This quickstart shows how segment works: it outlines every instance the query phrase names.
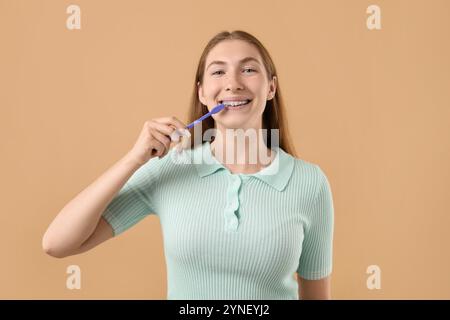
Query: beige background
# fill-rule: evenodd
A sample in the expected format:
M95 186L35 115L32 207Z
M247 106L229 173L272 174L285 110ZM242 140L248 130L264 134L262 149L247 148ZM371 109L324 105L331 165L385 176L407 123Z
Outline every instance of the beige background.
M419 1L233 1L34 1L0 0L0 93L1 173L0 298L49 298L74 299L83 298L166 299L166 273L159 219L151 216L124 234L83 255L60 259L49 258L41 251L41 237L52 219L67 202L113 164L132 147L145 120L161 116L174 115L185 121L197 61L207 41L220 30L243 29L257 36L273 55L287 104L291 132L301 158L321 165L329 178L334 196L335 214L334 264L332 294L334 299L450 299L450 293L450 191L450 44L450 1ZM80 265L82 272L82 290L67 290L66 285L66 267L72 264ZM380 5L382 12L382 30L368 31L366 8L372 4ZM81 30L68 30L66 8L74 2L81 7ZM368 290L366 268L374 263L382 270L380 290Z

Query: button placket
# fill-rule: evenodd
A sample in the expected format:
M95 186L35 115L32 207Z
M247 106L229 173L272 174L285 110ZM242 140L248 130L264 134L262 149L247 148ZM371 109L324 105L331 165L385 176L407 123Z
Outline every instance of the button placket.
M239 192L242 182L240 177L235 175L230 175L230 182L227 189L227 204L225 209L224 214L226 229L232 231L236 231L239 225L239 220L237 216L237 211L239 208L240 203L239 202Z

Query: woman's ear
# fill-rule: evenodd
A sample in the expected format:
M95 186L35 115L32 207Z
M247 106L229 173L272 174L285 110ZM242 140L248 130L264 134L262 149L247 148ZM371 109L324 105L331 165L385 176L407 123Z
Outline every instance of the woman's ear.
M205 100L203 96L203 89L201 84L199 83L201 82L197 82L198 92L198 96L201 103L206 106L207 105Z
M276 91L276 80L277 80L276 76L273 76L272 80L270 81L269 88L269 92L267 98L267 100L270 100L274 98Z

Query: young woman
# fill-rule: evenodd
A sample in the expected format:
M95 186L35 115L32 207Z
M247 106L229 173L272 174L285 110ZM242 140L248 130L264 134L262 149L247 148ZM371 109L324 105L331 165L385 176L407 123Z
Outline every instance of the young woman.
M158 118L146 122L133 148L111 168L65 206L50 225L43 239L44 251L53 256L62 257L82 253L123 232L150 214L156 214L161 222L168 275L168 299L330 299L334 213L331 189L326 176L318 165L296 158L288 133L284 108L275 67L269 53L255 37L243 31L220 32L208 43L199 61L189 116L191 123L219 104L225 104L226 108L203 121L192 130L188 136L193 137L183 155L201 161L177 162L173 148L174 132L180 132L187 126L176 117ZM240 136L229 133L246 134L239 144L234 141ZM252 156L265 154L265 162L258 157ZM211 129L214 133L210 140L207 136ZM298 284L293 276L298 273Z

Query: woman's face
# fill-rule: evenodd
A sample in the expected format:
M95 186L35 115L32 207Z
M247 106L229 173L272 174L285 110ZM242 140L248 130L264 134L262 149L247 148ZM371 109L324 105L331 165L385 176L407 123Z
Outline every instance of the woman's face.
M239 107L227 107L212 116L216 122L216 128L231 128L235 129L240 128L244 129L253 128L257 129L261 128L262 120L262 115L266 105L266 101L274 98L276 87L276 77L269 81L260 55L258 51L253 45L241 40L228 40L218 43L209 53L206 60L203 80L203 84L199 85L198 92L200 101L210 110L220 103L223 103L227 105L227 101L251 101Z

